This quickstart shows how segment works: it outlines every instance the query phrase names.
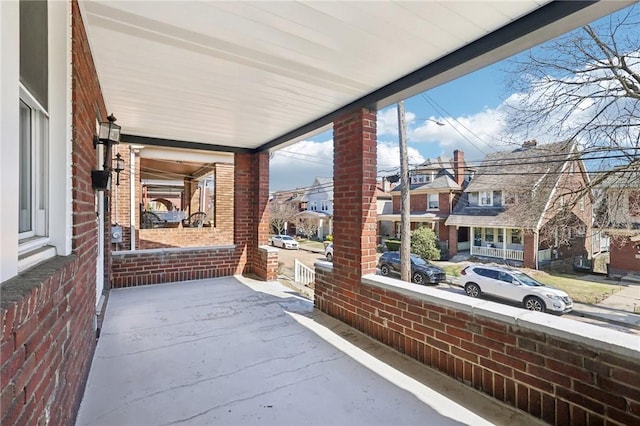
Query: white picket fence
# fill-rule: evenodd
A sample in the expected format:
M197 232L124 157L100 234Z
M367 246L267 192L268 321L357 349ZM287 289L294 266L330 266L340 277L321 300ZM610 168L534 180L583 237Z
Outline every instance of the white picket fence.
M296 259L294 259L294 279L296 283L304 285L308 285L315 282L315 271Z

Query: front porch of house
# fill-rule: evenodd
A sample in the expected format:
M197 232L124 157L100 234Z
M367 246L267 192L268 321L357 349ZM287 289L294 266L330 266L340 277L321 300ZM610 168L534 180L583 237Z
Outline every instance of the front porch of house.
M314 308L313 302L302 298L276 281L265 283L237 276L116 290L112 292L76 424L82 426L109 424L245 424L262 425L285 424L440 424L543 424L529 415L492 399L457 381L427 368Z

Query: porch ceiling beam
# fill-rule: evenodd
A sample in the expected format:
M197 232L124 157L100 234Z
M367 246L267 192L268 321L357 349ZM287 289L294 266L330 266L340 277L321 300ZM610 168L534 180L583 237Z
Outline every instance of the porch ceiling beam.
M278 137L256 148L256 152L274 149L286 143L297 141L310 134L316 134L330 129L333 121L344 114L361 108L380 109L463 75L474 71L504 58L495 51L508 44L520 41L523 45L520 51L529 47L523 39L532 33L599 2L596 1L553 1L509 24L395 81L372 92L337 110ZM463 66L473 61L477 61L484 56L490 56L470 70L460 71Z
M121 134L121 142L140 145L167 147L188 149L220 152L241 153L249 153L253 151L252 149L229 146L219 145L188 141L168 139L127 134Z

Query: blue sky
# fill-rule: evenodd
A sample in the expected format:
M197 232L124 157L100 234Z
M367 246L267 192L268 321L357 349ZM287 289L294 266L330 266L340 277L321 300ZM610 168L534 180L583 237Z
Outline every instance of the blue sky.
M440 156L450 158L456 148L463 151L467 162L479 162L489 153L513 148L512 135L508 135L503 124L507 102L518 98L519 94L509 92L506 85L509 59L507 59L411 98L405 100L409 160L410 166L419 164L428 159ZM270 187L271 191L310 187L316 176L332 177L333 151L332 131L330 131L275 152L270 162ZM378 111L377 118L378 160L378 176L393 174L399 169L398 131L396 105ZM536 135L523 135L521 139L535 138L540 143L556 141L542 131ZM633 30L634 43L638 34ZM441 122L443 127L430 120Z

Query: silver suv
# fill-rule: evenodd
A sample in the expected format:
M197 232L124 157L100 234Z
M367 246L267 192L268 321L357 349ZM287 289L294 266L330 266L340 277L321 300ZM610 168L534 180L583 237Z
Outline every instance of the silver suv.
M466 294L472 297L479 297L482 293L523 304L526 309L543 312L547 311L560 314L570 312L574 306L570 297L564 291L547 286L537 281L519 270L490 265L470 265L461 271L459 281L464 287Z

